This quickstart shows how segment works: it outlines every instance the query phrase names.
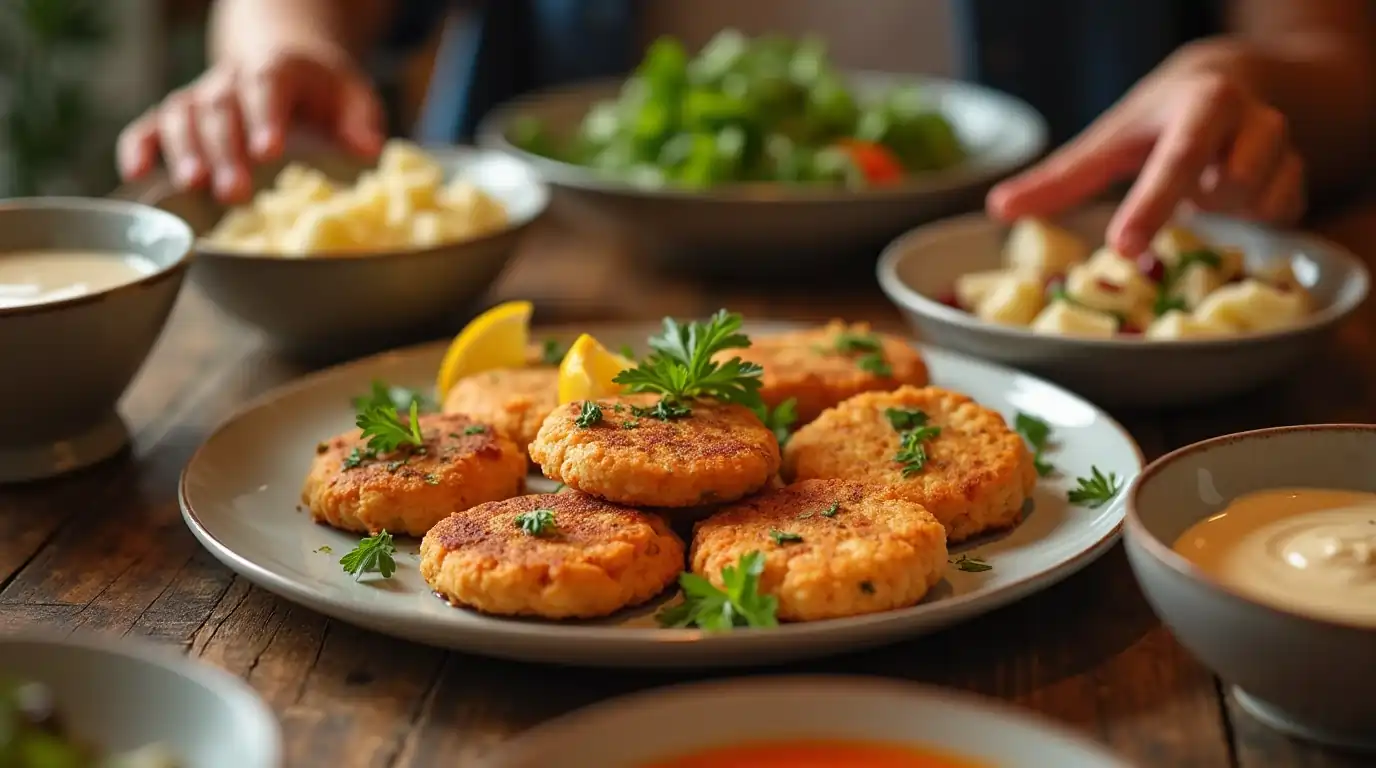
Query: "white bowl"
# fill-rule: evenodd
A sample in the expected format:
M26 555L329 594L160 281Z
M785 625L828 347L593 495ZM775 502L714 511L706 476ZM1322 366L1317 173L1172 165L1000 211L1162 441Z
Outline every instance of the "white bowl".
M1022 369L1055 381L1107 407L1170 407L1209 401L1251 389L1295 369L1321 336L1358 307L1368 294L1369 276L1366 267L1345 248L1311 235L1274 231L1240 221L1200 214L1182 222L1210 242L1244 249L1249 270L1288 258L1300 283L1315 297L1316 311L1298 326L1277 331L1198 340L1150 340L1139 337L1088 339L1037 334L1024 328L996 325L940 301L962 273L1000 268L1007 228L979 213L940 221L909 232L884 250L877 269L880 286L924 340ZM1114 206L1100 203L1062 218L1059 223L1094 245L1101 243Z
M638 693L601 703L544 724L522 735L485 764L492 768L635 768L708 749L764 741L833 740L883 743L929 750L1000 768L1126 768L1126 764L1102 749L1053 724L972 695L878 678L819 676L756 677L688 684Z
M121 640L99 639L55 639L38 636L0 637L0 679L40 683L52 690L56 710L73 735L109 751L124 752L155 744L166 746L188 768L278 768L282 763L280 730L268 707L242 682L210 666L189 661L174 650Z

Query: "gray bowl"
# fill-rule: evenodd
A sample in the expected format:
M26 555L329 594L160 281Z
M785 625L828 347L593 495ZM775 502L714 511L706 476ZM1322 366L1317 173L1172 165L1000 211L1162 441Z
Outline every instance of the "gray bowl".
M71 198L0 200L0 252L56 249L107 251L142 255L157 265L157 271L133 282L75 298L41 304L0 308L0 417L0 483L31 480L60 474L93 464L121 451L128 435L115 406L162 331L184 278L193 236L185 222L167 213L135 203Z
M1251 389L1295 369L1321 336L1361 305L1369 290L1368 269L1345 248L1311 235L1269 230L1246 222L1199 214L1183 222L1209 242L1243 248L1249 271L1280 259L1289 259L1297 278L1314 297L1317 309L1303 324L1282 330L1209 339L1151 340L1138 337L1087 339L1036 334L1026 329L989 323L940 301L962 273L1001 268L1001 252L1008 228L981 214L970 214L919 227L891 244L881 256L877 272L880 285L923 340L1022 369L1055 381L1106 407L1171 407L1210 401ZM1061 218L1059 223L1094 245L1101 243L1114 206L1098 203Z
M1316 425L1267 429L1220 437L1182 448L1153 462L1128 488L1125 544L1131 566L1151 606L1185 647L1233 687L1236 701L1258 719L1288 734L1337 746L1376 751L1376 630L1265 606L1215 582L1170 547L1189 526L1222 510L1233 498L1249 492L1286 487L1311 487L1376 492L1376 478L1371 471L1371 457L1376 454L1376 425Z
M125 752L156 744L165 746L188 768L277 768L282 764L280 731L275 719L264 703L243 682L207 665L191 662L171 649L105 639L58 639L23 637L0 637L0 679L45 684L53 693L55 706L71 733L108 751Z
M694 267L710 269L724 264L739 270L742 251L761 269L785 268L793 271L807 263L835 262L858 249L873 247L872 253L906 228L935 217L978 205L991 183L1035 159L1047 145L1046 121L1029 105L1010 96L971 84L906 75L864 72L847 75L862 98L899 82L919 84L952 123L971 155L962 166L921 176L895 187L854 191L824 187L804 187L773 184L733 184L702 191L639 186L600 174L588 168L551 160L514 148L507 139L507 131L518 118L536 118L557 137L573 136L592 105L617 94L620 81L602 81L531 94L494 110L478 129L479 144L509 152L532 164L559 191L562 201L581 213L617 223L647 241L650 253L672 261L691 253Z
M193 275L196 284L223 310L245 324L260 330L272 344L290 352L324 356L355 354L426 333L468 312L498 277L513 254L520 236L546 211L549 191L526 164L500 153L461 147L429 147L425 149L446 169L447 178L464 177L503 203L510 220L508 228L479 238L425 249L298 258L218 250L201 245ZM288 161L302 162L341 182L350 182L372 165L338 152L305 149L254 170L254 189L268 188ZM188 220L199 235L208 232L227 211L204 192L167 192L165 186L141 197Z

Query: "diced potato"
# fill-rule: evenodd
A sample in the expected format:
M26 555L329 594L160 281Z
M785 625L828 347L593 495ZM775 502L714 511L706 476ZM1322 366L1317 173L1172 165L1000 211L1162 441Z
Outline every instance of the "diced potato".
M356 242L353 231L347 216L326 206L318 206L304 210L293 225L284 233L281 246L283 253L291 255L305 255L317 252L338 252L355 250Z
M1223 283L1245 275L1245 258L1244 253L1241 249L1229 247L1211 249L1220 256L1220 265L1217 270Z
M957 302L964 308L969 309L978 307L998 286L1001 282L1011 279L1015 280L1020 279L1017 273L1006 269L1000 269L968 273L958 276L954 286L954 291Z
M1115 317L1064 301L1054 301L1039 313L1031 323L1031 330L1040 334L1095 338L1111 338L1117 333L1118 322Z
M432 211L423 211L415 214L411 221L410 242L419 247L432 247L443 242L444 237L443 220L440 213Z
M1259 281L1278 288L1287 290L1302 287L1294 273L1291 263L1288 259L1279 259L1254 272L1252 276Z
M1196 310L1195 315L1203 322L1235 327L1245 331L1266 331L1293 325L1303 318L1306 312L1306 300L1299 291L1283 291L1254 279L1249 279L1242 282L1222 286L1207 297Z
M1156 290L1155 286L1138 272L1135 263L1108 249L1100 249L1084 264L1071 269L1066 281L1066 292L1072 299L1093 309L1127 316L1137 314L1153 301Z
M1004 248L1004 261L1009 268L1039 279L1044 279L1050 275L1064 273L1071 267L1084 261L1090 252L1090 246L1074 234L1064 229L1035 218L1022 218L1014 224Z
M1145 338L1163 340L1197 338L1228 334L1229 328L1200 322L1186 312L1179 310L1171 310L1155 320L1144 333Z
M1220 271L1216 270L1201 262L1193 262L1187 266L1182 274L1176 279L1171 291L1172 297L1180 299L1188 310L1193 310L1211 293L1223 284L1224 280Z
M1151 244L1151 249L1167 266L1172 266L1177 263L1182 253L1205 248L1207 244L1190 230L1176 226L1168 226L1158 231Z
M1044 299L1041 282L1024 278L1014 278L1002 281L976 308L975 314L986 321L1006 325L1027 326L1042 308Z
M443 169L427 154L418 146L409 142L398 140L390 140L384 147L378 162L378 174L384 176L399 175L417 171L426 173L436 178L443 177Z

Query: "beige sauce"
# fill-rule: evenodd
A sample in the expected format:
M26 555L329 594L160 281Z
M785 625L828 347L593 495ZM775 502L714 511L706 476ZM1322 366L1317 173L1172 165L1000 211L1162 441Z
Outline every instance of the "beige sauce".
M1176 542L1173 548L1224 585L1255 600L1286 610L1345 623L1376 627L1376 494L1304 488L1291 488L1258 492L1237 497L1223 512L1191 526Z
M0 308L23 306L60 301L102 291L131 282L157 271L157 265L146 257L115 252L91 251L35 250L0 254Z

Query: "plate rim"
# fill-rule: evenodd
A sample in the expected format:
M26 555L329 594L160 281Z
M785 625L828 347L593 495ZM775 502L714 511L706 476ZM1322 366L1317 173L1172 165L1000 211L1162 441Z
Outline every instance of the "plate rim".
M705 696L720 696L752 688L755 693L785 697L792 693L798 701L839 691L852 695L886 692L935 706L944 705L1000 726L1010 721L1079 748L1113 768L1128 768L1128 763L1107 745L1046 714L1020 707L1009 701L963 689L903 678L895 678L872 674L824 674L790 673L692 680L645 688L603 699L542 721L509 737L481 764L487 768L499 768L528 750L536 748L540 739L554 738L562 730L592 721L606 721L623 711L647 701L688 701ZM799 697L796 689L805 689L807 696Z
M380 364L390 359L415 356L449 342L441 339L390 350L334 365L293 379L245 401L208 433L178 476L177 498L183 520L200 543L224 565L270 592L350 624L377 627L382 620L409 615L408 625L422 628L415 632L381 630L384 634L413 638L439 631L517 641L560 641L571 644L674 645L687 642L724 651L757 647L775 642L806 642L853 630L879 631L880 627L902 636L900 626L921 616L956 614L954 620L939 625L947 626L1000 608L1056 584L1098 559L1120 539L1126 516L1126 495L1121 491L1104 509L1118 517L1109 531L1077 553L1049 567L1006 583L989 592L975 591L930 604L842 618L784 624L765 630L714 633L703 630L650 627L622 627L519 620L476 614L494 625L463 627L411 613L359 609L323 595L236 552L210 532L194 508L188 493L188 479L206 449L219 435L248 414L290 394L307 390L322 380ZM904 338L925 355L951 359L988 372L1026 377L1090 408L1129 445L1138 463L1131 478L1124 478L1124 489L1141 473L1147 461L1132 434L1103 409L1081 396L1032 374L917 341L903 333ZM653 321L565 324L532 327L532 335L583 333L607 335L652 329ZM801 322L764 319L747 323L747 328L780 331L807 325ZM988 603L982 610L968 607L980 602Z

